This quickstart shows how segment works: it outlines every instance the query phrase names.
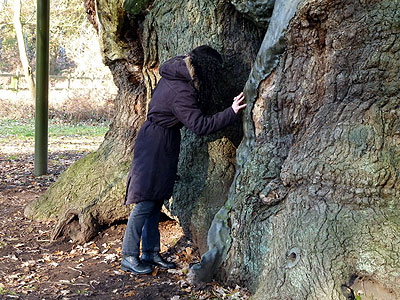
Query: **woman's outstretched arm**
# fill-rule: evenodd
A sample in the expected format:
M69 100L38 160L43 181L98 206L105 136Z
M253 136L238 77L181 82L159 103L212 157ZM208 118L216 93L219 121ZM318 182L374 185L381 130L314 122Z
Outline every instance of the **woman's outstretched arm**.
M180 91L176 96L173 102L172 110L175 116L188 128L198 135L201 136L213 133L231 124L236 120L237 113L247 105L245 104L240 105L244 99L243 93L239 94L234 100L232 106L211 116L205 116L201 111L197 103L196 96L188 91Z

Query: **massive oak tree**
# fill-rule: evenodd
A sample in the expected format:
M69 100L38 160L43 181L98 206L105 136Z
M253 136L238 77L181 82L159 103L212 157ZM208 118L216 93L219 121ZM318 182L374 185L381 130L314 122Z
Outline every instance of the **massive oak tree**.
M177 182L173 197L166 203L166 212L178 219L187 234L191 236L204 254L200 265L194 268L195 279L209 280L212 274L229 283L241 283L253 290L255 299L354 299L357 293L377 299L398 299L400 295L400 197L400 83L400 3L396 0L307 0L131 1L89 1L85 4L98 31L105 62L112 71L120 93L115 100L116 114L103 143L98 150L69 168L44 196L27 207L26 215L37 218L58 218L58 225L52 235L69 234L79 241L90 239L100 228L127 217L129 210L121 206L127 173L133 152L136 134L144 120L147 106L158 77L157 66L172 56L184 53L201 44L208 44L219 50L225 57L224 74L213 99L204 99L204 111L210 114L230 105L233 97L244 88L249 105L243 115L243 122L212 136L199 138L184 128Z

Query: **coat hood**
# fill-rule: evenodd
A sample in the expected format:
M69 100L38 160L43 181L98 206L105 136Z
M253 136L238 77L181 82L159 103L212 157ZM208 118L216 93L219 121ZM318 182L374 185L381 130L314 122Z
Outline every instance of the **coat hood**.
M184 56L177 56L167 61L159 67L159 74L163 77L170 80L175 80L190 81L193 79L189 71L187 64L186 57Z

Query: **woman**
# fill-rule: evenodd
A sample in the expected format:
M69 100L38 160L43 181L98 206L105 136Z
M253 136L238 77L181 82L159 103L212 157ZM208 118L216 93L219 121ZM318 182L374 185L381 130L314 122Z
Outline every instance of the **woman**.
M159 253L160 249L160 235L158 227L160 213L163 202L171 197L176 176L180 144L180 127L185 126L200 136L209 134L219 130L233 123L239 111L247 105L241 104L244 99L243 93L234 98L232 106L210 117L204 116L199 107L199 93L204 98L211 90L222 62L222 57L217 51L208 46L199 46L186 55L175 57L165 63L159 68L159 72L162 77L154 90L146 120L139 132L135 146L133 161L128 175L125 204L136 204L130 215L124 237L122 249L123 258L121 266L122 270L129 271L138 274L144 274L151 273L153 265L166 269L175 268L175 264L164 260ZM142 255L140 260L140 240L142 240Z

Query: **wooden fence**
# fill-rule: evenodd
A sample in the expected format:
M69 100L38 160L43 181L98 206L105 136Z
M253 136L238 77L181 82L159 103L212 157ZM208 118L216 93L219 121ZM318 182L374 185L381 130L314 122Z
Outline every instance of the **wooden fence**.
M64 75L50 75L49 84L49 88L53 90L74 89L93 89L98 88L98 85L107 81L112 80L111 76L98 77L78 76L76 77L69 74L68 76ZM28 88L24 79L24 75L18 72L17 74L5 73L0 73L0 90L13 90L11 91L27 90Z

